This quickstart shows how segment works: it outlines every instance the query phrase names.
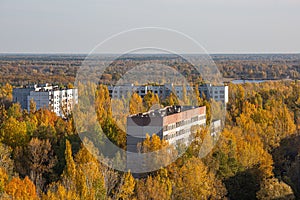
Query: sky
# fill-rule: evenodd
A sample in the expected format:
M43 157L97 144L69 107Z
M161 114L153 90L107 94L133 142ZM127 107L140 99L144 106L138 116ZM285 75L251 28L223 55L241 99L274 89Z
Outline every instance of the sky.
M210 53L300 53L300 0L294 0L42 0L0 0L0 53L88 53L98 44L111 36L120 32L135 28L148 27L162 27L179 31L188 35L197 41ZM119 45L126 45L122 40Z

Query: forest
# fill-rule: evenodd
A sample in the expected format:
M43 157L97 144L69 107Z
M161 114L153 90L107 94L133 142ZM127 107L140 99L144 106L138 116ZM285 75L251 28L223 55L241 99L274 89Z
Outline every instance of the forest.
M196 138L184 154L173 163L156 171L151 172L140 178L134 178L130 172L119 172L100 162L94 155L101 156L101 152L97 149L92 141L85 142L89 147L83 145L74 124L74 116L70 115L67 119L63 119L46 109L35 110L35 104L31 102L31 111L21 110L20 105L12 102L12 85L8 83L1 85L0 91L0 199L51 199L55 200L66 199L176 199L300 199L300 193L300 131L300 81L274 81L262 83L229 84L229 101L227 105L226 124L217 143L209 154L203 158L198 157L203 140L208 131L203 128L196 133ZM95 105L97 118L89 119L87 123L101 125L104 133L116 144L122 148L126 148L125 133L119 129L111 113L112 107L110 101L107 86L92 84L89 85L95 93ZM176 97L171 96L165 100L158 99L155 95L149 94L142 98L137 95L133 95L130 102L130 112L134 113L146 110L153 104L173 105L177 103ZM154 151L170 144L155 135L146 139L141 145L142 152ZM199 105L209 106L212 102L199 98ZM82 116L83 123L87 120Z

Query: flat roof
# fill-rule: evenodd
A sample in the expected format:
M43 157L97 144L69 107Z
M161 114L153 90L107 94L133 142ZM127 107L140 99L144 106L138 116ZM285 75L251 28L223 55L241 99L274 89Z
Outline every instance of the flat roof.
M189 110L195 109L196 108L200 108L197 106L168 106L163 108L154 110L150 110L147 112L130 115L127 117L132 118L141 118L158 117L163 117L168 116L179 113Z

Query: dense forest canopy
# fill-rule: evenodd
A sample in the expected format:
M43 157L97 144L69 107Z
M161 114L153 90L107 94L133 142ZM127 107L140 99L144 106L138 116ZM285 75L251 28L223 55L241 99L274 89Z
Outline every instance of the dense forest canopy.
M64 56L60 57L54 56L44 60L44 56L39 57L2 55L0 71L1 76L0 97L0 199L136 199L291 199L300 198L300 176L299 172L300 154L300 82L296 80L274 81L261 83L229 84L229 101L227 108L225 127L212 151L205 158L199 158L199 151L208 132L206 128L197 130L194 140L185 153L172 164L158 170L144 174L139 178L134 178L131 172L119 172L100 162L98 158L104 158L100 149L106 147L97 131L100 127L109 139L121 148L126 148L126 134L112 116L112 106L106 85L87 84L95 94L95 108L98 117L86 119L85 112L80 117L79 126L75 126L73 114L63 119L46 109L33 109L29 112L21 109L19 104L12 102L12 89L17 85L36 82L54 82L62 84L73 83L76 71L85 56L72 57ZM253 68L253 74L273 70L277 78L287 75L293 70L299 74L299 55L254 55L233 56L223 55L212 55L225 77L234 69L240 73L236 78L240 76L251 77L248 69ZM179 103L177 98L172 95L163 100L150 93L142 98L134 92L129 103L130 113L147 111L153 104L172 105ZM154 134L139 145L141 152L153 151L170 145ZM85 138L84 143L80 138L80 122L93 126L92 138ZM178 154L179 149L158 156L160 163L171 154ZM214 102L199 98L198 104L210 107ZM119 162L123 155L116 155L114 162ZM80 104L74 109L81 109L85 104ZM299 79L299 76L293 77L289 75L292 79ZM80 83L77 87L86 87Z
M299 169L300 145L299 133L300 91L300 83L296 81L283 81L240 85L230 84L230 100L227 106L226 128L222 131L219 141L212 151L204 159L198 157L200 147L207 131L203 130L197 132L196 140L188 148L186 153L169 166L148 174L141 179L134 179L130 172L124 173L118 172L103 164L86 149L94 149L97 155L101 156L101 151L95 147L93 141L84 142L90 146L83 146L74 127L71 115L68 120L63 120L50 111L43 109L28 113L20 108L19 104L11 104L11 95L12 87L8 84L1 86L0 93L1 100L0 137L1 142L0 151L0 194L2 198L29 199L164 199L221 199L225 198L236 199L270 199L271 197L291 199L300 197L299 172L294 169ZM124 133L116 125L110 114L110 105L103 102L108 100L100 97L109 96L106 86L94 86L98 96L97 119L90 119L91 124L96 120L104 128L104 132L119 146L124 146ZM144 141L142 145L143 152L155 150L169 144L155 136ZM139 100L143 107L138 104L131 104L132 112L146 107L159 100L151 95ZM97 141L101 143L101 137Z

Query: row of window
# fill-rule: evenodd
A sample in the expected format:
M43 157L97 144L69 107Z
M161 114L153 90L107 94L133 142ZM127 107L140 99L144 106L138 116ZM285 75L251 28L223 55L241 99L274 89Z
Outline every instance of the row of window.
M219 94L225 94L225 91L223 90L219 90L221 91L214 91L215 94L221 93Z
M171 124L167 125L163 127L163 131L167 131L183 126L194 122L199 121L206 119L206 116L204 115L199 115L197 116L196 116L190 119L184 120Z
M171 139L175 137L177 137L184 134L189 133L190 133L190 130L188 129L182 129L182 130L174 132L175 133L171 133L169 134L164 136L163 139L167 140Z
M221 96L214 96L214 99L218 99L219 98L224 99L226 97L223 95L219 95Z

